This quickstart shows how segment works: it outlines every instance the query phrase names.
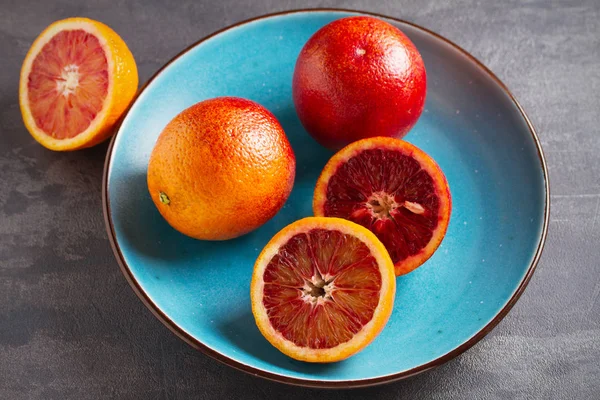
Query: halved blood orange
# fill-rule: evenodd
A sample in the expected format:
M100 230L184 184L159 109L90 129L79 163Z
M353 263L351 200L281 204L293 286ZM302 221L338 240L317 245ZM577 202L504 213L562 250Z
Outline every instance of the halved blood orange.
M268 341L285 354L297 360L312 362L334 362L347 358L367 346L381 331L391 315L395 291L395 278L393 264L385 248L375 235L360 225L338 218L309 217L290 224L271 239L256 261L251 286L252 309L258 328Z
M354 142L336 153L326 165L316 185L313 202L313 209L316 216L339 217L353 221L371 230L385 245L395 265L396 274L401 275L412 271L424 263L438 248L447 230L451 211L451 196L445 176L435 161L424 152L410 143L394 138L375 137Z
M32 45L22 65L19 92L21 110L24 122L28 130L37 141L49 149L63 151L93 146L109 137L115 123L128 106L136 92L138 84L137 68L133 56L123 40L110 28L102 23L85 18L70 18L53 23L41 33Z

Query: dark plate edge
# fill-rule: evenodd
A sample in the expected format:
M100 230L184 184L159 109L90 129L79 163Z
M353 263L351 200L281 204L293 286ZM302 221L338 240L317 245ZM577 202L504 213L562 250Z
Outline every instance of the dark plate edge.
M508 313L519 299L529 282L539 262L547 237L550 212L550 192L546 160L536 130L520 104L507 87L491 70L464 49L437 33L413 23L373 12L338 8L311 8L291 10L267 14L242 21L219 30L203 38L189 46L175 56L163 66L142 86L114 129L115 133L109 145L104 167L102 185L102 201L105 223L111 247L123 274L134 291L147 308L168 328L190 346L227 365L252 375L283 383L307 387L328 388L351 388L372 386L407 378L443 364L461 354L485 337ZM468 340L450 352L425 364L400 373L362 380L328 381L321 381L287 377L258 369L231 359L203 344L184 331L155 305L139 285L126 263L118 245L111 217L110 202L108 195L108 173L115 141L122 122L137 99L149 84L168 66L196 46L225 31L254 21L282 15L306 12L346 12L363 14L407 24L430 34L448 44L468 58L485 71L500 87L514 103L526 122L535 143L542 168L546 194L545 199L543 228L534 257L525 275L517 289L507 303L489 323Z

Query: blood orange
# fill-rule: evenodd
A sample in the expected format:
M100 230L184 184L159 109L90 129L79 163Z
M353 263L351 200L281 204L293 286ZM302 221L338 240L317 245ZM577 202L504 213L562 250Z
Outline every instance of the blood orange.
M313 362L334 362L349 357L367 346L380 332L391 315L395 291L394 267L388 254L381 242L367 229L349 221L337 218L310 217L295 222L283 229L266 246L256 261L251 287L252 310L260 331L270 343L287 355L298 360Z
M403 137L415 124L424 109L426 93L426 71L422 58L414 44L396 27L382 20L368 16L352 16L333 21L316 32L303 47L296 62L293 78L293 99L299 119L308 132L322 145L337 150L354 141L368 137L378 136Z
M54 23L41 33L31 47L23 63L21 72L19 93L21 110L25 125L33 137L44 146L53 150L74 150L95 145L112 135L112 127L128 106L136 92L138 83L137 67L131 53L122 39L110 28L102 23L85 18L69 18Z
M202 101L184 110L167 124L158 139L149 160L147 178L149 192L158 210L172 227L184 234L201 240L225 240L237 237L256 229L275 215L285 203L292 189L295 176L295 156L283 129L273 114L259 104L243 98L221 97Z
M415 146L399 139L376 137L355 142L336 153L326 165L316 185L313 202L315 216L338 217L348 219L368 228L383 242L394 262L397 275L406 274L423 264L437 249L447 231L451 210L451 196L445 176L434 160Z

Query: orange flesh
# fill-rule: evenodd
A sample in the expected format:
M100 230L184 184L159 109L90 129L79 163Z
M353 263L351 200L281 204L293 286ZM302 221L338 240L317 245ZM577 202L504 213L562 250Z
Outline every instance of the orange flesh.
M108 92L109 79L108 74L108 62L103 48L96 36L79 29L59 32L44 46L34 59L28 81L28 98L31 111L37 126L47 134L57 139L65 139L72 138L86 130L102 108Z
M421 166L415 159L396 150L378 149L369 149L358 154L342 165L329 180L324 208L324 216L348 219L369 229L378 237L385 246L395 264L420 252L429 243L438 224L440 203L432 177Z
M269 262L263 275L264 283L263 302L273 328L288 340L299 346L317 349L325 349L334 347L349 340L371 320L379 301L382 279L377 263L366 245L356 238L335 230L314 229L306 233L297 234L290 239Z

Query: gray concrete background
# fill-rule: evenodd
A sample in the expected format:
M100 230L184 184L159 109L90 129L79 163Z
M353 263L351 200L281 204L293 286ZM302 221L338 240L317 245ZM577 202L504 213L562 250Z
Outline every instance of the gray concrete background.
M343 1L237 0L169 2L156 0L70 2L62 0L0 0L0 399L89 399L280 398L309 400L318 398L505 399L600 399L600 220L600 116L600 2L596 0L562 2L541 0L514 1L452 0L443 1L367 0ZM320 6L365 9L412 21L444 35L482 60L509 86L536 125L547 156L551 179L552 209L548 242L538 269L524 295L504 321L478 345L445 365L411 379L379 387L347 391L325 391L290 387L249 376L218 363L191 348L174 336L143 306L125 281L111 252L104 227L101 203L101 180L106 144L71 154L52 153L37 145L22 125L17 97L20 65L33 39L52 21L71 16L87 16L107 23L126 40L138 63L141 83L188 44L224 26L271 11Z

